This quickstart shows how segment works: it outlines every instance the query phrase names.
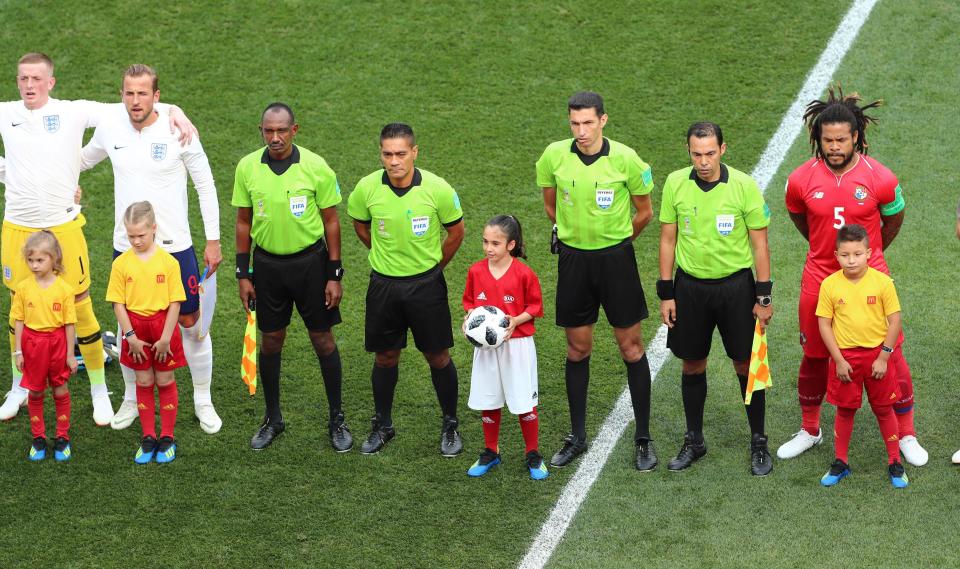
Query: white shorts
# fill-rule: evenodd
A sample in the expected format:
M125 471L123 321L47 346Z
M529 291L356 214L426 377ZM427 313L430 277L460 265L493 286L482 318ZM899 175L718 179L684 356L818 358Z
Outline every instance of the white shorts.
M475 348L468 405L473 410L491 410L503 408L505 402L512 414L518 415L528 413L538 404L538 379L536 350L533 336L509 340L495 350Z

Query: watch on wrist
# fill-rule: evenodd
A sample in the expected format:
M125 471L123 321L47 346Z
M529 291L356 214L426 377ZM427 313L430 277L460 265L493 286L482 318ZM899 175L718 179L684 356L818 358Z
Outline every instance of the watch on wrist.
M894 349L894 348L889 347L884 344L883 343L880 347L881 351L890 354L888 353L893 353Z
M328 272L328 276L329 280L336 281L341 281L345 273L341 260L337 259L338 260L328 260L327 264Z
M127 339L136 335L136 333L134 329L132 329L127 332L124 333L123 336L126 340Z
M772 295L764 295L762 296L757 296L756 299L757 303L762 307L769 307L772 303Z

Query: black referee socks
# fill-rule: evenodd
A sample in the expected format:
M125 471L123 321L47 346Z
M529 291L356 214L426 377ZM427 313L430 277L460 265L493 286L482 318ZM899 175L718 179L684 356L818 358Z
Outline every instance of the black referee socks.
M430 367L431 379L437 395L438 401L444 415L451 417L457 417L458 381L458 376L456 367L451 359L446 367L439 369Z
M395 390L398 382L399 372L398 367L383 368L374 365L372 371L371 380L375 407L375 411L381 418L381 422L383 426L392 426L392 410Z
M586 441L586 431L585 427L587 396L589 376L590 355L577 363L567 358L565 369L565 380L572 434L582 441Z
M340 411L342 404L342 365L338 347L335 346L334 350L329 354L322 356L317 355L320 367L329 408L331 414L335 411Z
M687 431L692 432L697 441L703 441L703 422L705 403L708 391L705 372L697 374L682 374L681 383L681 392L687 427Z
M280 408L280 385L281 353L269 354L260 353L259 360L259 366L260 378L263 385L263 390L266 409L266 414L272 423L277 423L282 421L282 416Z
M765 396L766 390L760 390L753 393L750 405L745 405L745 409L752 434L757 434L764 435L765 417ZM747 376L737 374L740 383L741 401L745 397L748 378Z
M641 359L635 362L624 361L627 371L627 380L630 391L635 418L635 440L651 440L649 429L651 393L651 375L647 356L645 352Z

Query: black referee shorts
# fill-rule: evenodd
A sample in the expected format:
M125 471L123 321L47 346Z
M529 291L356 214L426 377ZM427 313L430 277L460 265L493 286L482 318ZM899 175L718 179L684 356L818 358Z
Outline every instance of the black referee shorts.
M702 360L709 356L714 328L718 328L727 356L734 361L746 361L750 359L755 322L752 311L756 301L753 273L750 269L743 269L722 279L698 279L687 274L678 267L675 278L676 323L668 332L667 344L676 357L685 360Z
M253 254L253 280L257 301L257 322L260 332L271 332L286 328L290 322L294 303L308 331L324 331L341 322L339 308L328 309L325 304L325 288L327 284L326 268L328 255L326 247L322 240L304 250L290 255L276 255L257 247Z
M584 250L573 248L560 243L558 259L558 281L556 293L556 325L563 327L577 327L594 324L598 321L600 305L604 310L608 321L614 328L628 328L647 318L648 314L645 298L638 272L634 249L629 239L620 244L599 250Z
M379 352L405 348L407 344L407 330L412 331L416 347L420 352L429 353L438 352L453 346L452 326L447 287L442 270L438 266L424 273L408 277L390 277L372 271L366 296L365 347L368 352Z

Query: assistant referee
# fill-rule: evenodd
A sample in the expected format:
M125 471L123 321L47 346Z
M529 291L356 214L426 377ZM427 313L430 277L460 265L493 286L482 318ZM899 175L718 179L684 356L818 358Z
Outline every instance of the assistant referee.
M681 388L687 428L680 451L667 465L670 471L684 470L707 453L702 426L707 392L706 369L714 328L718 328L726 351L738 375L742 398L746 389L755 318L765 327L772 315L770 259L767 238L770 213L757 184L750 176L721 163L726 147L720 127L712 122L697 122L687 130L688 152L693 165L670 174L665 182L662 201L658 292L662 320L669 328L667 345L682 362ZM757 391L746 409L751 433L751 470L754 475L766 475L773 469L764 431L765 391ZM756 283L751 269L756 266Z
M607 119L601 95L591 92L579 92L568 100L568 119L574 138L556 142L548 146L536 164L537 183L542 189L547 216L556 223L558 262L558 280L556 296L556 324L565 328L567 343L565 379L572 431L551 461L552 466L564 467L587 449L586 406L594 328L602 306L616 338L625 366L635 417L636 469L647 472L657 466L657 459L649 432L651 377L641 335L641 323L648 315L632 242L652 218L653 212L649 194L653 190L652 169L629 147L603 137L603 129Z
M335 173L319 155L292 143L299 127L289 106L273 102L263 111L260 129L266 147L255 151L241 159L237 165L232 204L238 208L236 228L237 274L240 297L248 311L256 303L258 327L262 334L259 367L266 407L265 419L251 441L251 448L258 450L268 447L285 428L280 408L280 383L281 353L294 303L303 320L319 361L329 408L328 432L334 451L345 452L352 448L352 437L345 423L341 405L342 366L332 327L342 321L338 307L342 296L341 279L344 273L341 261L340 228L336 208L341 196ZM251 243L256 242L250 271Z

